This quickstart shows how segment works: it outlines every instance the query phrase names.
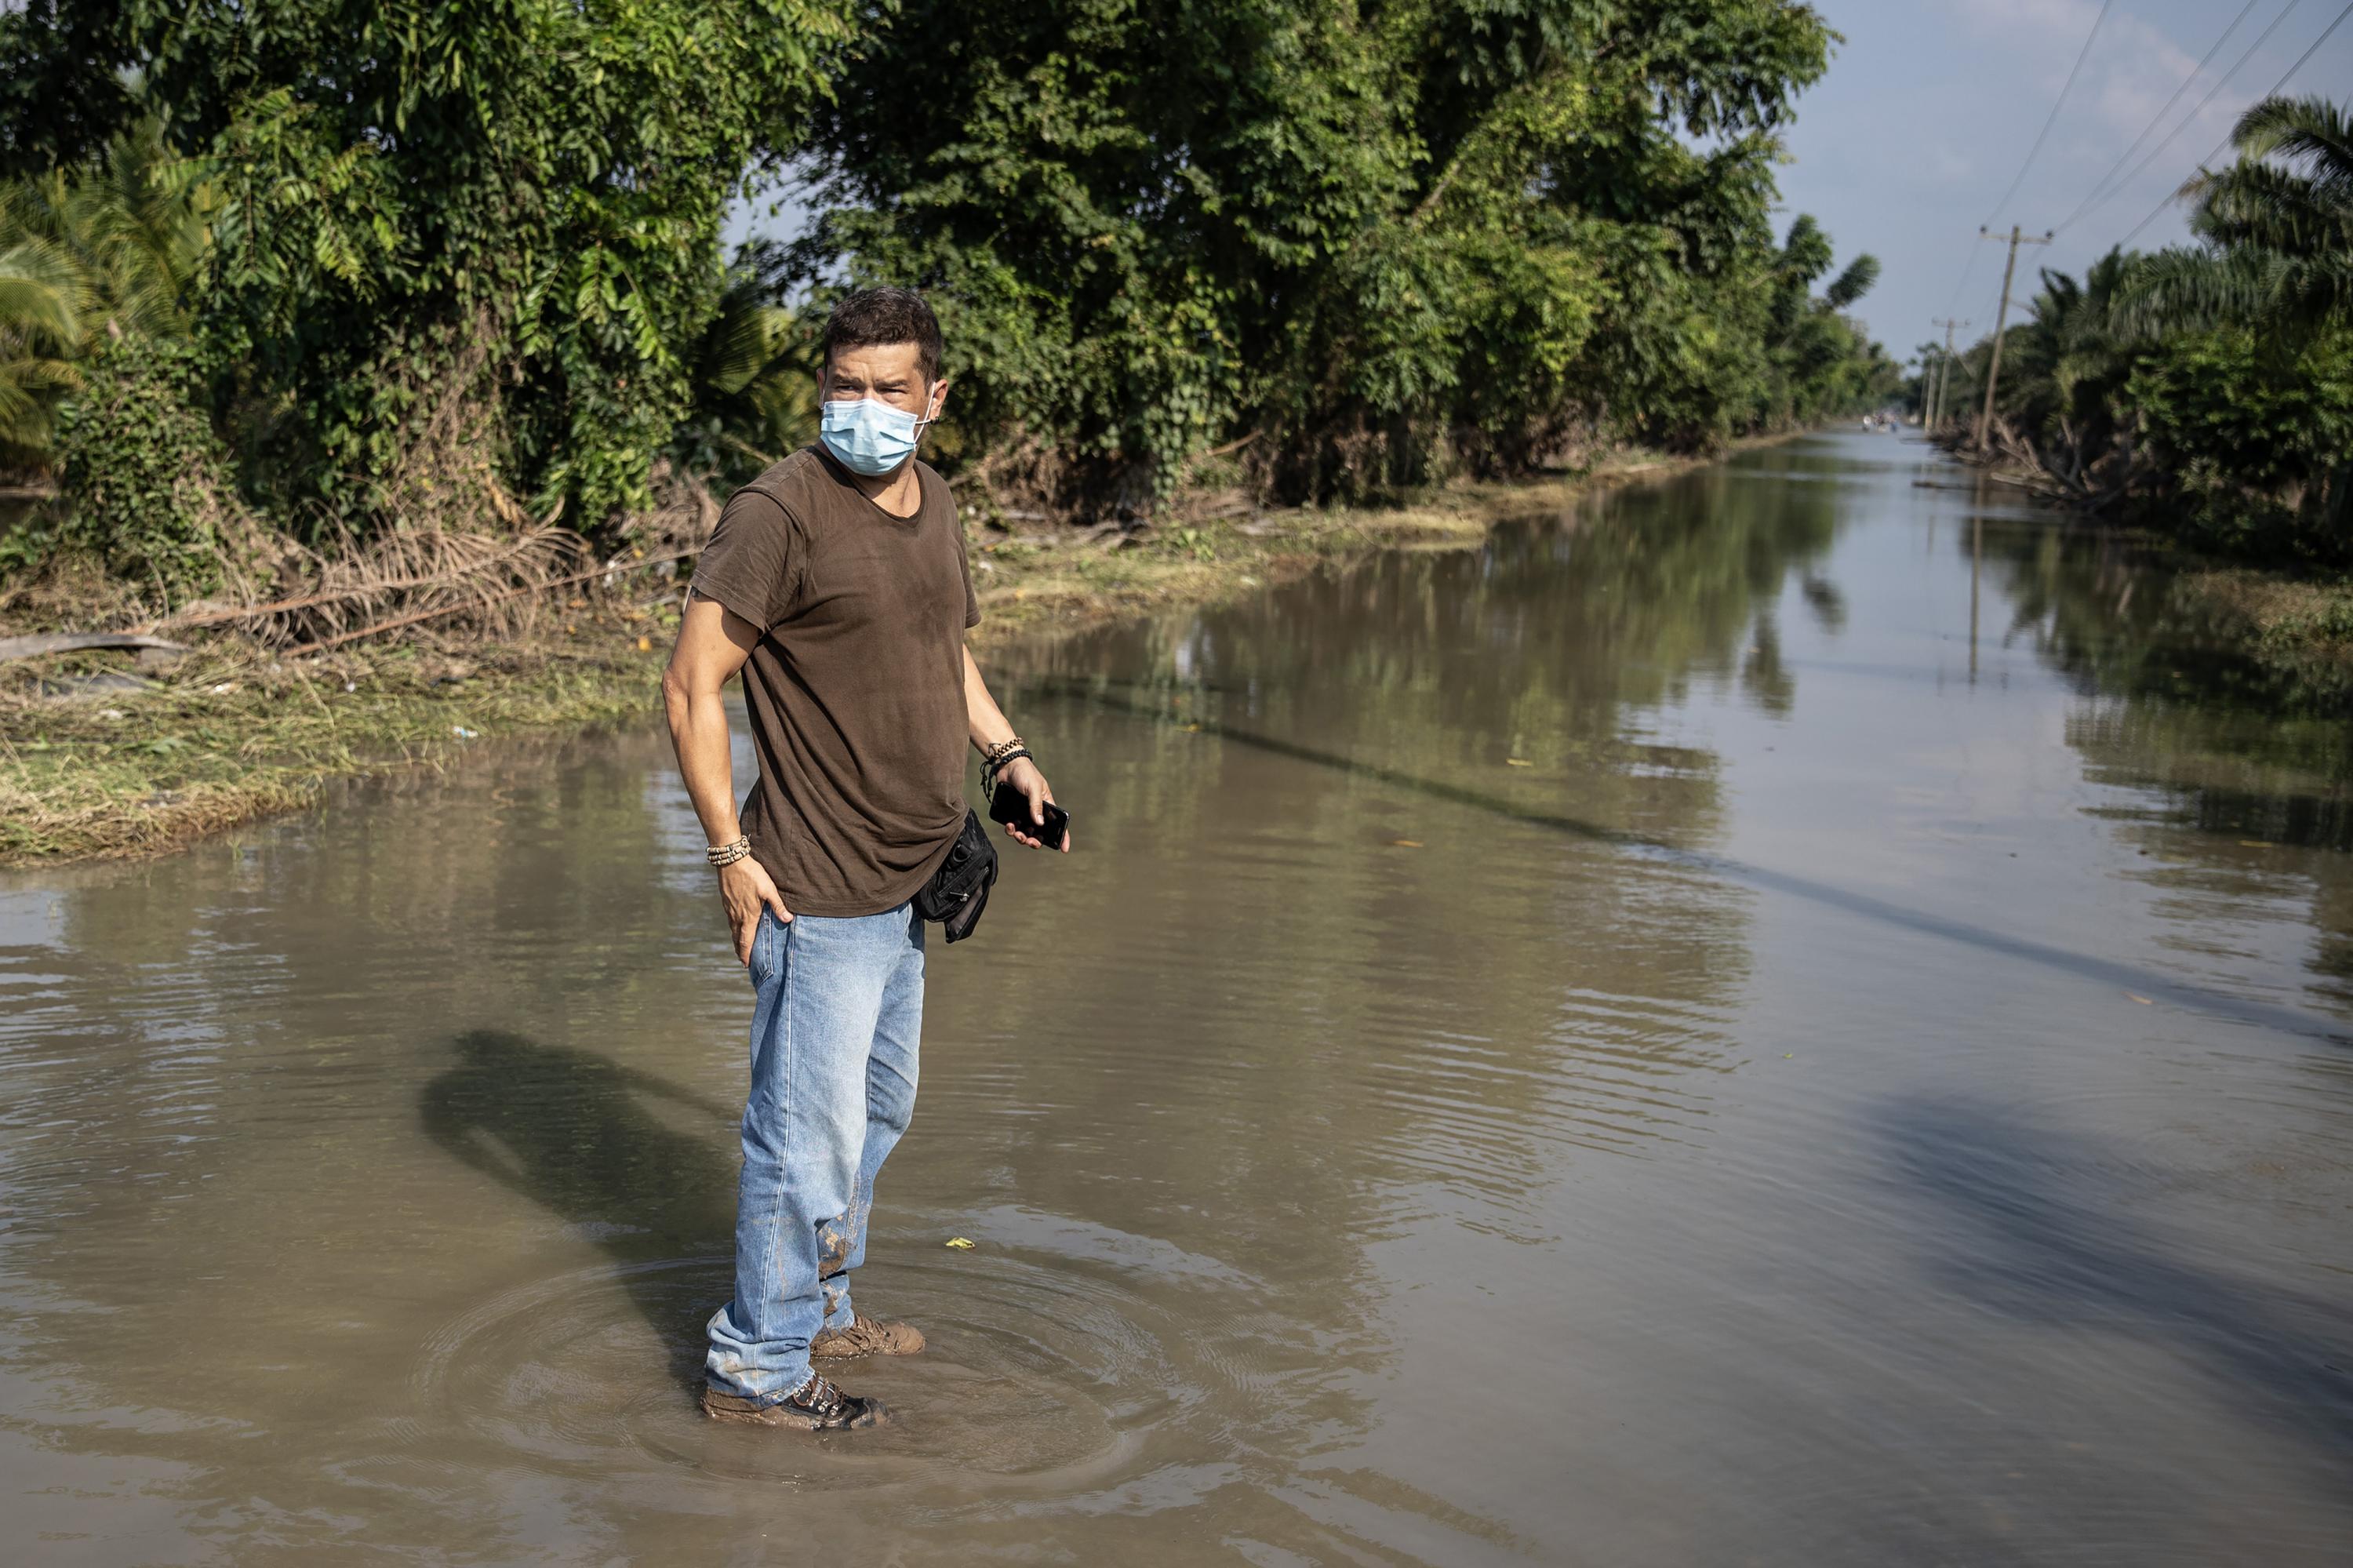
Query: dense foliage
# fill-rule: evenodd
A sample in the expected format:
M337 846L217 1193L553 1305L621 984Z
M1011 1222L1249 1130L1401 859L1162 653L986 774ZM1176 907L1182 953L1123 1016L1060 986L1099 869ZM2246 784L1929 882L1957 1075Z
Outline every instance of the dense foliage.
M848 34L843 0L628 0L586 4L508 0L451 7L412 0L96 0L0 18L0 67L13 89L41 79L77 82L79 144L7 148L19 162L44 151L72 165L93 158L142 105L153 108L173 146L200 162L217 196L206 265L184 301L211 369L212 408L257 499L310 529L364 522L385 508L385 489L459 399L474 406L461 421L501 481L548 508L566 501L593 520L643 501L652 462L691 406L683 352L716 311L724 281L718 240L727 203L772 160L824 88L826 62ZM90 65L136 64L141 86L111 99L89 81Z
M1697 446L1839 402L1875 355L1833 307L1818 313L1804 286L1828 268L1828 244L1807 221L1780 249L1767 229L1778 125L1825 65L1832 37L1811 8L1778 0L1508 0L1501 5L1130 4L1119 0L914 0L845 73L811 133L824 212L797 253L805 279L916 281L944 300L963 419L987 448L1029 456L1028 479L1066 503L1143 504L1203 445L1251 439L1256 467L1292 498L1414 482L1459 461L1484 472L1520 471L1599 434Z
M497 0L458 7L411 0L31 0L0 20L0 465L66 488L43 542L94 550L123 571L191 588L219 517L253 518L319 548L425 524L514 527L556 512L588 532L626 530L666 466L731 482L806 435L812 325L833 291L867 279L923 285L945 316L957 394L936 450L985 493L1078 514L1137 515L1166 497L1203 452L1234 452L1263 489L1290 500L1384 491L1464 471L1508 475L1626 439L1696 450L1883 397L1896 372L1846 313L1877 272L1867 256L1834 274L1831 244L1810 217L1772 232L1773 167L1795 96L1822 73L1836 36L1793 0L1032 1ZM786 170L806 181L816 216L797 245L721 254L729 206ZM169 430L170 461L132 462L128 431Z
M2353 565L2353 126L2343 110L2320 99L2274 99L2253 107L2236 128L2237 163L2189 184L2194 244L2146 256L2112 252L2078 279L2046 270L2026 320L2005 339L1989 454L2029 463L2054 491L2092 509L2156 518L2200 548L2337 566ZM1990 344L1955 356L1945 412L1957 440L1978 415Z

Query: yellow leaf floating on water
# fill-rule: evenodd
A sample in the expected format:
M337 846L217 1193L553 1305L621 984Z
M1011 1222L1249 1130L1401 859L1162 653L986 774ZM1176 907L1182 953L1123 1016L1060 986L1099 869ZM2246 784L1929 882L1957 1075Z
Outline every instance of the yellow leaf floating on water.
M1530 760L1514 758L1506 758L1506 766L1520 768L1532 768L1535 765Z
M2142 1005L2153 1005L2152 1000L2147 997L2128 991L2125 993L2130 1001Z
M977 1244L967 1238L959 1236L951 1238L944 1244L946 1247L960 1250L973 1250Z
M1421 842L1400 838L1391 841L1394 846L1418 849L1425 846Z

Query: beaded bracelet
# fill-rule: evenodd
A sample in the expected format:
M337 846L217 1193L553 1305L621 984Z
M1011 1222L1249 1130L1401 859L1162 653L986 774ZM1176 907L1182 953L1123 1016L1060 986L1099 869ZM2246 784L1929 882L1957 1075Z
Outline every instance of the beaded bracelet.
M1018 735L984 750L984 765L992 768L998 768L1010 759L1016 752L1026 752L1026 743Z
M1016 760L1025 758L1035 759L1026 747L1018 745L984 763L983 775L983 792L985 800L993 800L998 779L1003 769Z
M725 867L749 856L751 853L750 842L747 835L740 837L729 843L706 848L706 859L712 867Z

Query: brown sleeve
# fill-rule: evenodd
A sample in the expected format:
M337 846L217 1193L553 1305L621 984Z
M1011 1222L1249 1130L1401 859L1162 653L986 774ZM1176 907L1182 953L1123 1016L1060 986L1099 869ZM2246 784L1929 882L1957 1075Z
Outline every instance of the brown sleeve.
M982 618L973 581L968 545L963 525L961 512L945 482L942 480L941 488L944 495L959 553L959 565L965 597L965 626L967 630L978 624Z
M741 489L726 503L711 540L699 557L691 583L691 589L765 631L785 619L791 609L802 562L792 520L782 505L763 492Z
M967 630L978 624L982 618L974 585L966 544L959 517L956 534L965 598L965 625Z

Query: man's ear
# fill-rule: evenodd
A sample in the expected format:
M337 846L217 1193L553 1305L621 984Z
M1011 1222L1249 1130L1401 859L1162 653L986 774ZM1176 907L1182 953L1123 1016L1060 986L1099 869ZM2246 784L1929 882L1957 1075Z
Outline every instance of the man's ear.
M939 419L943 409L949 383L945 377L940 377L933 382L925 418L928 421Z

